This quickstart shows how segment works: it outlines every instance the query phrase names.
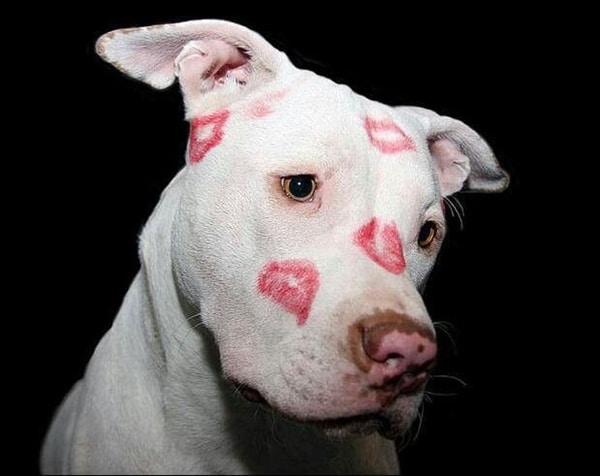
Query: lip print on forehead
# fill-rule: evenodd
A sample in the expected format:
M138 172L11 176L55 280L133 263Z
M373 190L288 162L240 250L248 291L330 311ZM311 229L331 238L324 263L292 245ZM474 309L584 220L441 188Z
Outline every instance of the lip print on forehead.
M260 293L266 295L273 301L280 305L287 311L295 315L299 326L305 323L309 315L317 291L319 287L319 274L317 268L311 261L304 259L293 259L280 261L272 261L266 264L259 274L257 286Z
M222 141L224 134L224 127L228 119L230 114L228 110L222 110L211 114L194 118L192 118L189 142L189 163L194 164L200 162L210 150L216 146Z
M380 224L378 219L374 217L355 232L354 237L354 243L362 249L370 259L388 271L394 274L401 274L406 267L401 240L396 225L392 222Z
M384 154L394 154L403 151L416 149L414 141L390 118L379 119L375 119L371 117L366 117L364 121L364 126L371 144Z
M275 111L275 106L287 95L287 90L283 89L275 92L268 93L252 102L247 113L248 117L255 119L259 119L267 116L271 114Z

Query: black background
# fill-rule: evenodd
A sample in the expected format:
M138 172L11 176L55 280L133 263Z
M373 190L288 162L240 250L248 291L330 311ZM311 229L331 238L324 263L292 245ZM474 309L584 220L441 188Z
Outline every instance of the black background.
M440 474L487 474L489 470L521 471L536 465L530 446L541 431L530 399L537 391L536 362L530 358L535 329L542 325L530 285L536 262L521 257L532 249L527 226L534 206L530 196L534 181L530 123L537 107L539 72L550 45L534 31L540 20L490 8L485 11L414 11L402 5L394 12L371 6L325 13L315 8L279 7L259 12L253 8L198 6L183 9L147 7L134 12L112 9L52 11L21 57L26 64L27 96L25 126L24 186L18 201L28 213L17 213L30 245L13 280L20 284L21 336L28 336L19 356L15 413L14 448L8 455L15 468L36 473L39 444L57 404L82 373L98 340L108 328L138 267L136 240L161 191L183 164L187 128L177 87L160 92L125 77L94 55L96 37L112 29L202 18L222 18L240 22L262 34L296 64L346 84L362 94L388 104L417 104L463 120L486 138L512 179L510 189L499 195L460 194L459 199L465 210L464 227L450 217L450 232L425 295L433 320L450 322L452 339L440 333L443 360L438 373L458 377L466 386L439 377L431 383L437 393L424 407L424 418L417 438L401 453L402 471L409 476Z

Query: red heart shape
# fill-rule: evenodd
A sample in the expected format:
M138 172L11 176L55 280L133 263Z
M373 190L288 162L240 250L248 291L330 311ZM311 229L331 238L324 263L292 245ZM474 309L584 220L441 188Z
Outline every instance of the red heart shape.
M359 228L354 236L354 242L375 262L391 273L400 274L405 268L405 261L401 242L398 230L394 222L388 223L381 226L377 218L373 218L368 222Z
M293 259L282 261L272 261L266 264L258 276L258 290L280 305L287 311L296 315L298 325L303 325L307 319L319 285L319 274L315 265L310 260Z
M210 150L216 146L222 141L224 133L224 126L230 114L228 110L222 110L211 114L194 118L191 123L191 127L189 143L189 162L193 164L201 161Z

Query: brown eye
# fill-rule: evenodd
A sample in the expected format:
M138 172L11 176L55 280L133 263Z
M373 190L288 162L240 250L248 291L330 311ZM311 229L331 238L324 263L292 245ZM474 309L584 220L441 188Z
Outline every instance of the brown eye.
M281 185L283 190L288 197L296 201L303 202L311 200L315 193L317 187L316 178L312 175L304 174L302 175L297 175L281 178Z
M431 245L436 237L437 233L437 226L435 222L431 221L426 221L422 226L419 232L418 239L418 243L421 248L426 248Z

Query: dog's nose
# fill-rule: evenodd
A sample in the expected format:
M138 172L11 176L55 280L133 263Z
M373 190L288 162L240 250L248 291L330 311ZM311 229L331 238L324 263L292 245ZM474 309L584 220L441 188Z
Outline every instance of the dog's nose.
M375 388L393 389L394 393L408 393L416 390L427 381L429 371L433 366L437 352L437 347L434 333L430 328L417 322L408 316L391 311L383 311L368 316L358 321L350 330L350 345L354 362L362 370L367 373L369 384Z

